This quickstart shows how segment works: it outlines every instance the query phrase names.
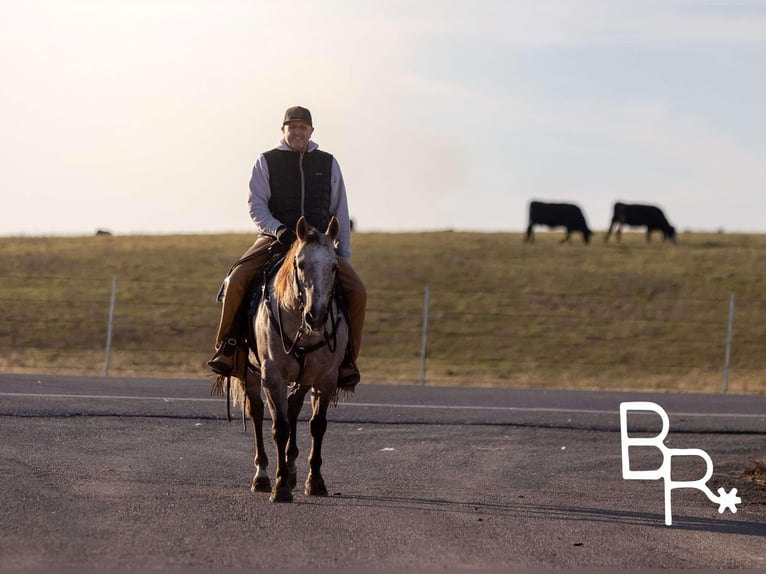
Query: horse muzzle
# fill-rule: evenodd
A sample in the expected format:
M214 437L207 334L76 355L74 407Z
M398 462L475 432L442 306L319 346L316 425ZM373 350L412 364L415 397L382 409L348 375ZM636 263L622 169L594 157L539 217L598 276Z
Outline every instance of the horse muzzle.
M326 308L320 312L310 309L304 313L304 321L307 327L312 331L320 331L326 323L329 313L329 309Z

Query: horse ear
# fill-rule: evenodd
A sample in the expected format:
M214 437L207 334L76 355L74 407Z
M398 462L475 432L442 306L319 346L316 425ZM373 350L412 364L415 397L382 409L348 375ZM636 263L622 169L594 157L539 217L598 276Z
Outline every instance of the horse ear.
M308 232L309 226L304 216L300 216L299 220L297 221L296 228L296 235L301 241L305 241L305 238Z
M328 225L327 229L325 233L334 241L337 239L339 232L339 223L336 217L332 216Z

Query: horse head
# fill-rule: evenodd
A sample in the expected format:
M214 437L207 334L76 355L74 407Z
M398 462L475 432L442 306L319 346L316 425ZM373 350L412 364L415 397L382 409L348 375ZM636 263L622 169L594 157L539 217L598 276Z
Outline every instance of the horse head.
M335 244L339 231L339 225L336 217L332 217L325 232L321 233L313 227L301 216L296 225L297 244L294 249L293 265L298 296L301 300L304 324L312 331L320 331L327 320L333 298L338 268L338 257L335 250Z

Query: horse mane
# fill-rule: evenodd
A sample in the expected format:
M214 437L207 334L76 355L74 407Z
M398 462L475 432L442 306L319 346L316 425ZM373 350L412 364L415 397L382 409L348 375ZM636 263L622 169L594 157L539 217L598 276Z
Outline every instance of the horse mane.
M295 271L294 260L301 246L301 240L295 240L285 256L284 260L275 277L274 283L274 287L279 300L284 301L288 295L290 287L295 284ZM320 234L315 228L309 228L303 239L304 244L316 243L320 241Z

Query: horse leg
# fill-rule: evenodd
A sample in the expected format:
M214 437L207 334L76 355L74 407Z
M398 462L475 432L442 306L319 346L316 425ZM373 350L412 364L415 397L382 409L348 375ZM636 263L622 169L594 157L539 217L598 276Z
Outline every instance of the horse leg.
M289 436L289 421L287 415L287 401L286 390L280 382L275 385L264 384L265 392L272 419L272 438L276 447L277 455L276 476L269 500L271 502L292 502L293 498L287 475L286 452L287 443Z
M312 390L312 416L309 423L311 435L311 448L308 457L309 473L305 483L305 494L312 496L327 496L328 492L320 471L322 462L321 451L323 439L327 426L327 411L332 394L325 391Z
M260 375L248 369L247 374L247 400L248 414L253 427L255 446L254 466L256 471L251 483L251 492L271 492L271 485L267 470L268 466L268 461L263 438L264 403L261 397L261 386Z
M277 463L275 483L272 489L271 495L269 499L270 502L292 502L293 498L292 489L289 484L287 463L286 460L286 449L289 436L289 422L284 410L279 410L274 418L272 429L272 437L276 446L277 454Z
M288 482L291 488L295 487L297 483L297 465L296 463L299 452L297 445L297 425L298 417L302 408L305 396L309 387L300 386L296 385L288 394L288 418L290 425L290 432L286 451L287 458Z

